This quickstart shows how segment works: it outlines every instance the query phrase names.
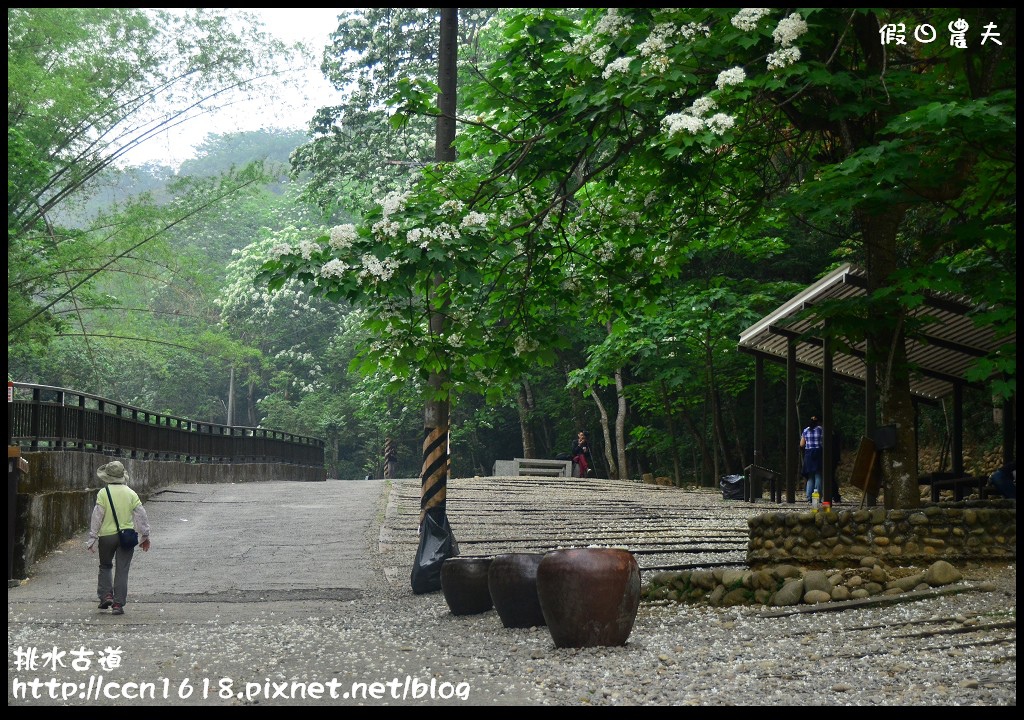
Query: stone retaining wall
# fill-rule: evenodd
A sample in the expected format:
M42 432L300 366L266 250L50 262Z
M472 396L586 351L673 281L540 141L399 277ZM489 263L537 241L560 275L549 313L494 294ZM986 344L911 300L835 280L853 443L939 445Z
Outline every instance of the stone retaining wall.
M752 568L785 563L823 567L856 567L864 557L876 557L891 565L928 564L936 560L1013 561L1016 556L1016 500L969 500L958 502L939 503L908 510L891 510L872 508L813 513L809 511L768 513L750 518L747 560Z
M19 476L16 499L16 514L11 575L15 578L25 578L33 562L88 526L97 491L104 484L96 477L96 468L114 459L120 460L131 478L130 485L144 501L159 489L175 484L242 483L265 481L326 481L325 468L278 464L203 464L174 461L136 460L75 451L23 453L29 470Z
M873 597L918 593L918 597L932 589L960 582L963 578L962 573L945 560L938 560L925 570L887 567L875 557L864 557L857 568L818 570L807 570L791 565L782 565L756 570L725 568L657 573L643 585L640 598L646 601L664 601L680 603L705 603L715 606L729 606L758 604L773 606L815 605L823 603L866 600Z

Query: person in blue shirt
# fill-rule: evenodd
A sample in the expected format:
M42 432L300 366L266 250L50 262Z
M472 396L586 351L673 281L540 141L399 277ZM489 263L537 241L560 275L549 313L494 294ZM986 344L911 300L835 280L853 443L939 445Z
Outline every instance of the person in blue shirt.
M812 415L808 426L802 431L799 444L804 453L803 458L802 474L806 481L806 498L808 503L812 502L812 492L818 492L820 499L822 490L823 476L823 430L817 415Z
M990 481L1004 498L1015 500L1016 463L1013 459L990 476Z

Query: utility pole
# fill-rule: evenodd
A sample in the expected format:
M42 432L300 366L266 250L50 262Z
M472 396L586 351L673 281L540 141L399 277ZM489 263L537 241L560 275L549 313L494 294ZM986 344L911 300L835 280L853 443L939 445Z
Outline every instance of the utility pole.
M235 387L235 370L233 365L230 370L227 410L227 427L233 427Z

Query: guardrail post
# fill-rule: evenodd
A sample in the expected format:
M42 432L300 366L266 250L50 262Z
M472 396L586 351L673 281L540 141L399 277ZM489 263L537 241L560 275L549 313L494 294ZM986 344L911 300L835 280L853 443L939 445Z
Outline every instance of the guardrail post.
M105 439L106 421L106 405L104 401L100 400L98 401L97 426L97 436L96 451L102 453L104 450L105 445L102 441Z
M9 587L16 587L19 581L14 578L14 569L15 547L17 536L16 528L17 514L17 491L20 480L21 474L27 470L27 462L21 456L20 447L9 445L8 450L8 572Z
M42 413L41 402L41 388L33 388L32 397L32 405L30 425L30 430L32 437L31 444L31 448L38 449L39 445L39 437L41 429L41 417Z

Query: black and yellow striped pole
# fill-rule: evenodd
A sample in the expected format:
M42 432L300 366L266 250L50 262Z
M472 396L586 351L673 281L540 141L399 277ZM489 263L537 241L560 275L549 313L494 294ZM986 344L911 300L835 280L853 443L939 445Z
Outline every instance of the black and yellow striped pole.
M448 427L428 429L423 444L423 456L421 476L421 494L419 524L421 529L427 513L432 511L436 514L444 515L446 508L446 492L449 463L448 446Z
M419 542L411 576L411 585L415 595L441 590L441 569L445 559L459 555L458 546L448 520L446 510L446 491L450 464L448 423L427 428L423 445L423 462L421 474L421 496L419 520ZM437 409L437 404L430 403L427 408ZM447 403L442 406L447 410Z

